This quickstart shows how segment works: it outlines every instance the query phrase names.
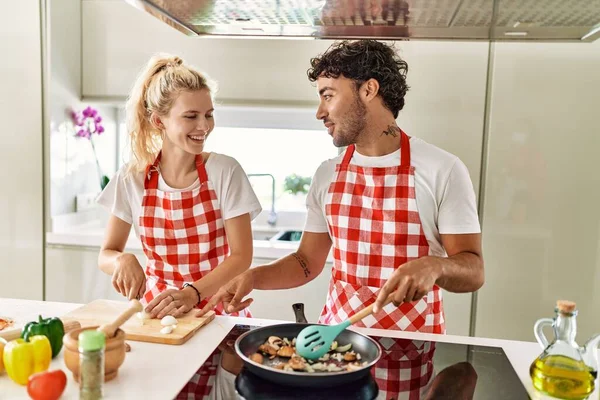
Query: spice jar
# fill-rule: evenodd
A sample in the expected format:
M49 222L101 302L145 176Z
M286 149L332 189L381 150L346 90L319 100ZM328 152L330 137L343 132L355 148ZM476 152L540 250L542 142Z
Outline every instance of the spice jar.
M106 338L104 333L96 330L85 330L78 335L78 345L80 365L79 373L80 395L79 399L86 400L96 400L102 398L102 390L104 379L104 358L105 342Z

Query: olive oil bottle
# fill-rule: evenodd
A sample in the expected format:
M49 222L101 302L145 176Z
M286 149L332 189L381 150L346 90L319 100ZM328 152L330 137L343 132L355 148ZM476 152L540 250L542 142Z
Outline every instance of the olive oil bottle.
M586 399L595 390L595 382L597 377L598 363L596 356L596 349L600 340L600 335L596 335L581 348L575 341L577 331L576 320L577 312L575 303L568 301L559 301L555 310L556 317L552 319L546 318L538 320L535 325L534 332L537 340L545 351L531 364L530 375L535 389L548 395L559 398L573 400ZM555 337L550 344L543 332L543 326L552 326Z
M588 367L583 361L577 361L571 358L560 355L547 355L546 357L536 359L532 364L530 370L530 374L532 378L534 387L538 390L552 396L564 399L585 399L594 391L597 372Z

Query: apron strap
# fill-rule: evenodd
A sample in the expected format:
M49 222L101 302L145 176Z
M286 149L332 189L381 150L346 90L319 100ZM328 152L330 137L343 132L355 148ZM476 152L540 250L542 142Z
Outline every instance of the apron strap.
M159 176L158 171L158 167L161 157L161 152L159 152L153 164L147 165L144 182L144 189L158 189L158 178Z
M145 172L144 189L158 189L158 179L159 175L158 171L158 167L161 157L162 152L159 152L156 159L153 164L147 166ZM203 159L202 154L200 154L195 156L195 162L200 182L201 183L208 181L208 178Z
M196 165L197 170L200 183L201 184L208 181L208 178L203 158L202 154L198 154L195 159Z
M401 132L401 167L410 167L411 165L410 146L409 140L410 138L404 131L400 130Z
M353 155L355 149L355 145L353 144L348 146L345 152L341 165L345 166L349 165L351 159Z
M410 138L404 131L400 130L401 134L401 167L410 167L411 163L410 152L410 145L409 140ZM351 159L355 150L355 145L353 144L348 146L345 152L341 165L345 166L349 165Z

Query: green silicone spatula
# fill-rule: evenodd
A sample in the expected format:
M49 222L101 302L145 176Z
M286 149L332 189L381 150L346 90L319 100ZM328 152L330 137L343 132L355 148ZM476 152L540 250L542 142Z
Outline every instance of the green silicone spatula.
M349 326L361 320L367 316L373 313L374 304L372 304L351 317L347 320L339 324L330 326L324 325L312 325L305 328L299 333L296 339L296 352L301 356L307 359L315 360L324 356L330 349L331 345L340 333ZM391 293L383 304L384 307L392 301L394 293Z

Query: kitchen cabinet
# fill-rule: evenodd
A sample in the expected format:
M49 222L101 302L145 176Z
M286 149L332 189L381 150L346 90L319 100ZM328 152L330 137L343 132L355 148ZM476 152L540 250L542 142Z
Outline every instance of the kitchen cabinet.
M258 318L286 320L295 321L295 316L292 309L293 303L304 303L305 314L308 322L317 322L326 299L331 271L331 263L327 263L324 268L321 274L308 284L298 288L282 290L266 291L259 290L253 291L251 295L254 300L250 308L254 317ZM263 265L274 261L270 259L255 259L253 261L252 266Z
M478 296L476 331L477 336L534 341L533 326L538 318L553 316L556 300L567 299L578 302L578 334L584 338L600 331L600 214L600 176L598 172L597 152L600 147L598 100L600 91L600 39L592 43L495 43L495 49L490 131L483 219L483 252L486 264L486 281ZM555 95L548 95L548 86ZM569 71L557 75L555 71Z
M117 293L111 284L111 277L99 270L97 262L99 249L73 246L48 246L46 250L46 301L52 301L78 303L87 303L97 299L124 300L124 297ZM145 257L142 251L134 253L143 266L145 263Z
M9 2L0 2L0 11L5 17L0 25L0 52L2 59L0 66L0 111L2 151L0 166L2 185L0 192L0 292L3 297L42 300L43 294L44 179L43 134L44 122L42 100L43 94L42 82L41 11L39 1Z

